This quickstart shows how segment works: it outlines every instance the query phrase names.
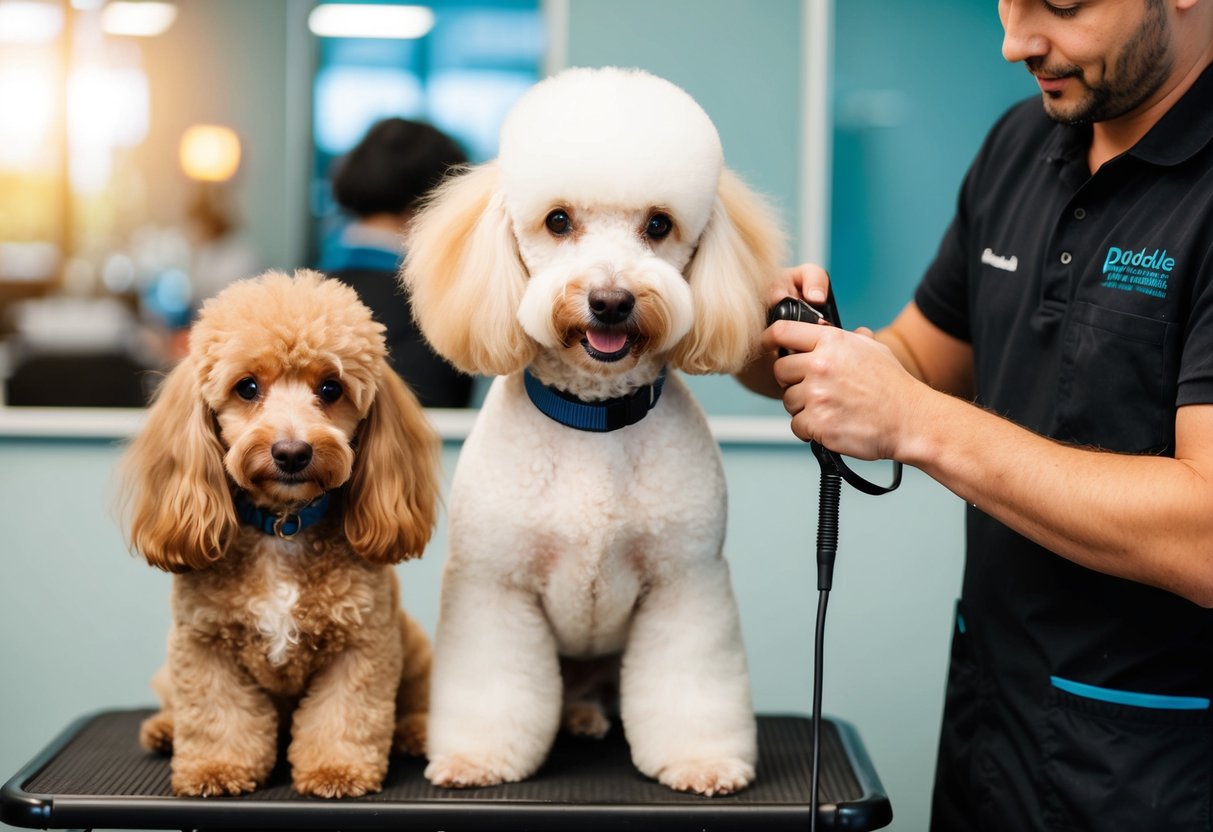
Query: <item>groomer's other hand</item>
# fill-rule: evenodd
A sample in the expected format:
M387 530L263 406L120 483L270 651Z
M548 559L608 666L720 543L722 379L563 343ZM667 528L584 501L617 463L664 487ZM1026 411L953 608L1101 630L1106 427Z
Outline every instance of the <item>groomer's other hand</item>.
M829 285L829 275L819 264L805 263L784 270L780 278L771 288L767 306L772 307L785 298L791 297L803 300L814 306L821 307L825 303Z
M769 287L766 304L768 310L786 298L790 297L805 301L819 308L825 304L830 279L823 268L815 264L805 263L782 271ZM774 378L772 367L776 357L775 350L764 343L763 350L744 368L735 377L749 390L770 398L777 399L783 397L783 391Z
M813 440L836 452L862 459L897 458L898 444L905 440L922 394L931 392L905 369L887 346L873 338L869 330L850 332L838 328L778 320L762 335L763 350L788 349L791 353L774 361L773 371L776 382L783 388L782 403L792 418L792 432L803 441Z

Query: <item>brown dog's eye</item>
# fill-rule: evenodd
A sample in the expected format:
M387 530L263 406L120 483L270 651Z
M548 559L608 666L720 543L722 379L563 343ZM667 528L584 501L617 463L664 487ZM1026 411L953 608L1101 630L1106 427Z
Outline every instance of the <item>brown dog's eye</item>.
M545 226L551 233L557 236L563 236L571 231L571 220L566 212L561 209L556 209L549 213L545 220Z
M672 221L667 215L660 213L656 213L649 218L644 230L644 234L650 239L656 241L663 239L669 234L672 229Z
M241 398L247 401L251 401L257 398L259 391L258 385L255 379L251 377L246 377L241 379L235 384L234 389L235 393Z
M323 401L330 404L339 400L343 394L343 388L339 381L332 379L328 379L321 383L316 392Z

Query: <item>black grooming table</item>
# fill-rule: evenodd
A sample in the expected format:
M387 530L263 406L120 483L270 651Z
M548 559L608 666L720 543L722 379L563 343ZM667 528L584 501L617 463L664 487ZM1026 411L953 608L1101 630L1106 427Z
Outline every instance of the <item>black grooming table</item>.
M560 735L545 766L529 781L480 789L451 791L434 788L422 777L423 760L394 756L382 792L367 797L333 800L301 797L293 792L283 754L266 787L246 796L221 798L176 798L170 793L168 757L143 751L137 744L138 724L151 710L105 711L77 721L6 784L0 794L0 821L31 828L214 829L383 829L456 832L520 832L524 830L622 830L706 832L808 829L812 721L800 716L759 716L760 759L757 782L737 795L709 798L674 792L644 777L633 767L618 724L603 741ZM870 830L886 826L893 818L889 802L853 726L840 720L823 719L819 827L828 830Z

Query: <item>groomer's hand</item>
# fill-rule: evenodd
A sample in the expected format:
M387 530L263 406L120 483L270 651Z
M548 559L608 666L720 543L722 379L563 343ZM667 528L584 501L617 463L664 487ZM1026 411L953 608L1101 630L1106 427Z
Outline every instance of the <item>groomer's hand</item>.
M813 440L835 452L861 459L896 459L899 446L907 437L922 395L930 390L910 375L887 347L873 338L870 330L847 331L837 328L791 321L777 321L762 335L763 350L789 349L789 354L774 361L774 379L783 389L782 403L792 418L792 432L803 441ZM810 282L808 291L819 288L818 274L801 272Z

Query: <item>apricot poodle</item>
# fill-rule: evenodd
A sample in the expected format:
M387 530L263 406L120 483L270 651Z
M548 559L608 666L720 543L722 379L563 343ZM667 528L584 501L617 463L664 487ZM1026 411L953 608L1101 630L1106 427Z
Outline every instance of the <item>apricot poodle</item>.
M131 543L152 565L174 573L167 663L152 682L164 705L141 726L141 744L171 753L172 789L179 795L208 796L249 792L264 783L275 763L281 729L290 728L288 756L297 792L320 797L356 796L381 789L390 749L423 754L431 651L423 630L402 611L393 563L420 555L434 527L438 494L437 439L415 398L386 363L382 329L348 286L304 270L293 277L274 272L233 284L205 304L190 337L190 353L169 373L124 459Z

